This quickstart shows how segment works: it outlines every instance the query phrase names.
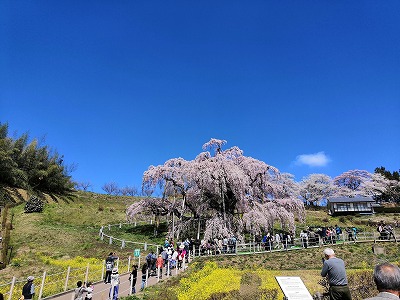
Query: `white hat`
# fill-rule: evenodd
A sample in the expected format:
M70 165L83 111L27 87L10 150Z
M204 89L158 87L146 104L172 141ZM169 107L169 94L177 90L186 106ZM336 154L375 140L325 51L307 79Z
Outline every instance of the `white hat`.
M118 273L118 269L115 267L114 269L113 267L112 273Z
M28 276L27 279L27 281L33 281L34 279L34 277L32 276Z

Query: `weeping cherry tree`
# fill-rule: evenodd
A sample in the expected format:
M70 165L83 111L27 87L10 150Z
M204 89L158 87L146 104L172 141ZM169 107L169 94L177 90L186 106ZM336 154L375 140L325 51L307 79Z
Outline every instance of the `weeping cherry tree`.
M275 222L279 222L284 229L293 230L296 216L302 221L304 217L304 205L298 198L298 187L291 174L280 173L278 169L254 158L244 156L242 151L237 146L224 150L225 140L213 139L203 145L203 151L194 160L188 161L181 158L170 159L162 165L156 166L150 166L143 176L143 188L149 190L159 187L164 192L161 199L148 198L134 204L127 209L127 220L134 220L138 215L154 214L154 209L149 208L149 202L157 202L161 211L177 217L174 231L170 228L171 237L188 234L196 227L199 237L201 221L204 226L204 239L222 238L235 235L241 240L246 232L254 235L271 229Z

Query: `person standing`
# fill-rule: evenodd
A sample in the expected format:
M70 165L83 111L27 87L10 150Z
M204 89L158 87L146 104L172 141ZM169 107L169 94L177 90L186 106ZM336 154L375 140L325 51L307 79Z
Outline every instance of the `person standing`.
M379 292L377 296L370 298L364 300L382 300L386 299L388 300L393 299L393 300L397 299L398 300L400 295L400 269L396 266L389 263L384 263L376 266L373 275L374 281Z
M302 245L303 248L307 248L308 246L308 235L306 230L303 230L300 234L301 241Z
M335 229L337 238L337 240L341 240L341 236L342 232L341 228L337 225L335 225Z
M387 232L387 236L388 240L390 240L392 236L394 238L395 242L397 241L395 236L393 232L393 227L389 224L385 226L385 231Z
M119 258L118 257L114 255L116 254L111 252L108 256L105 261L105 266L106 270L105 274L104 283L110 283L111 279L112 269L113 271L114 265L114 261Z
M162 271L164 264L164 259L163 259L161 254L160 254L157 259L156 262L157 276L158 274L159 279L163 278L162 277Z
M113 300L117 300L118 298L119 287L120 281L118 270L115 266L112 271L111 278L111 286L109 294L109 299Z
M321 273L321 277L327 277L329 285L329 292L330 300L352 300L349 288L346 274L344 261L341 259L336 257L334 252L331 248L327 248L323 251L325 258L323 261L323 267Z
M78 281L77 284L77 288L75 288L74 293L74 300L83 300L83 293L88 291L84 285L83 286L82 281Z
M25 300L26 299L33 299L33 297L35 293L35 288L33 283L34 279L34 277L32 276L28 276L27 279L27 284L26 282L22 289L22 294Z
M86 289L87 293L85 297L85 300L91 300L93 297L93 293L94 287L92 283L93 282L88 282L86 285Z
M136 292L137 273L138 271L138 265L133 265L132 268L132 270L130 278L129 278L131 282L132 289L132 293L135 294Z
M141 291L143 291L146 286L146 284L148 277L148 267L147 263L144 263L142 267L142 278L141 287Z

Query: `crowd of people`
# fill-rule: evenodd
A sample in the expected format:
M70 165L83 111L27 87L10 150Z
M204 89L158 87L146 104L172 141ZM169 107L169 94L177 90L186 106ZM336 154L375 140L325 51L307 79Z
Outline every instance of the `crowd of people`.
M191 246L198 247L201 255L236 253L237 238L233 236L209 241L204 240L200 241L186 239L175 244L173 240L166 239L156 255L153 250L146 256L146 260L141 269L141 291L146 287L149 276L157 276L160 280L163 275L171 275L173 269L181 269L188 260L188 256ZM324 251L323 267L320 276L327 277L330 286L329 291L330 300L351 299L350 291L347 285L347 279L343 260L336 257L333 249L327 248ZM342 228L336 225L329 227L308 227L301 231L299 236L302 247L306 248L313 245L332 244L345 238L353 241L357 240L358 231L356 227L350 227ZM376 266L374 273L374 280L379 291L378 295L367 300L388 299L398 299L400 288L400 271L398 267L387 263ZM294 245L294 234L283 232L272 234L268 232L262 236L255 236L255 245L268 251L275 249L285 249ZM116 263L118 256L112 251L105 260L105 269L104 284L111 284L109 295L109 300L118 300L120 279ZM93 296L93 283L78 281L74 293L74 300L91 300ZM379 239L385 240L396 239L392 225L380 221L376 227L379 234ZM30 275L22 289L22 299L32 300L35 294L34 277ZM132 287L132 293L136 293L136 286L138 275L138 265L133 265L129 279Z
M359 233L359 229L355 226L341 227L337 225L332 226L308 227L301 231L297 239L292 232L278 232L274 233L268 232L262 235L254 235L254 241L256 248L267 251L290 248L296 246L300 246L304 248L311 246L316 246L332 244L341 241L357 241ZM196 253L200 255L214 255L231 253L235 253L238 242L238 239L234 236L217 239L196 241L198 240L193 240L189 242L195 249ZM380 234L379 239L385 240L396 239L393 228L390 224L384 224L383 222L377 227Z
M201 240L199 244L198 241L194 241L193 244L195 247L200 249L200 255L221 254L231 253L235 253L236 250L237 238L234 236L230 237L226 237L218 239L217 238L213 240Z
M165 239L163 246L159 250L158 256L153 250L146 257L146 261L143 265L141 271L141 291L145 288L147 283L148 277L152 276L156 276L160 279L162 278L163 274L168 276L172 275L172 269L182 269L187 262L188 264L188 255L190 247L191 241L188 239L178 243L176 245L173 240ZM138 275L138 266L134 265L131 273L132 287L132 293L136 292L135 286Z
M391 224L386 224L384 223L386 222L382 221L378 223L377 230L379 233L380 234L379 239L382 240L389 240L392 238L396 241L397 241L395 236L394 234L394 230ZM397 223L396 224L397 226Z

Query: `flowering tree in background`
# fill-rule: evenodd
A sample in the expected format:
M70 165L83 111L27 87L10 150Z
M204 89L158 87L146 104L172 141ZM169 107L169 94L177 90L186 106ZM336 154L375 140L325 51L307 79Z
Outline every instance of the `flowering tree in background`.
M339 195L352 197L357 196L367 196L374 197L379 196L384 193L388 185L388 181L385 177L378 173L370 173L364 170L350 170L334 178L334 184L339 188L338 193Z
M223 140L212 139L207 143L203 145L204 152L200 153L193 161L187 161L181 158L171 159L164 164L156 167L151 165L143 177L143 187L147 189L153 189L158 186L163 190L162 204L164 211L177 216L175 235L187 234L197 228L199 234L201 224L204 224L204 238L209 239L235 235L240 238L246 232L257 234L264 230L269 230L277 220L284 227L290 230L294 229L294 220L296 216L302 220L304 216L304 205L298 198L298 192L297 185L290 174L282 174L275 168L263 162L253 158L244 156L242 151L237 147L233 147L226 150L222 148L227 142ZM127 219L133 219L138 214L144 211L150 212L145 198L141 204L135 204L127 209ZM169 232L174 232L171 227Z
M311 174L306 177L299 183L300 189L299 193L301 197L307 205L319 205L322 199L327 199L335 195L339 189L338 186L334 185L331 177L327 175L323 174Z
M384 176L388 181L388 185L387 185L385 193L384 193L378 197L378 201L393 202L400 202L400 170L391 172L387 170L386 169L385 167L381 166L382 167L375 168L375 173L378 173Z

